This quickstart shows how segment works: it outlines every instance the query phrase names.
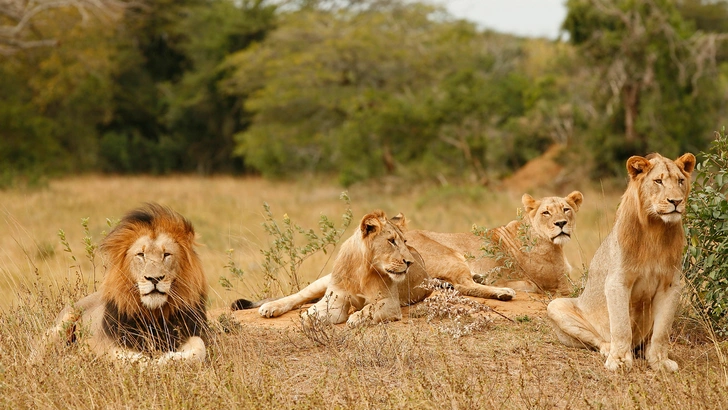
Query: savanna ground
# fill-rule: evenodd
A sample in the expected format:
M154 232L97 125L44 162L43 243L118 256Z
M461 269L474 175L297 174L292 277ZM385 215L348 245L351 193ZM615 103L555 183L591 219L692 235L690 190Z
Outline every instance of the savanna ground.
M513 303L475 300L476 304L454 304L445 294L406 311L404 321L354 330L339 325L306 331L299 326L295 311L274 321L257 318L254 311L227 314L224 309L238 297L258 298L263 289L261 248L269 247L270 239L262 228L264 201L279 222L284 213L303 227L315 228L321 213L338 223L347 205L338 199L342 189L326 181L272 182L254 178L142 177L78 177L52 181L43 189L0 191L0 406L7 408L478 408L728 408L728 369L725 344L708 340L700 324L684 318L685 306L673 332L672 355L682 368L673 375L652 372L641 359L630 372L612 374L603 368L603 359L597 353L559 345L545 317L545 300L520 293ZM202 365L175 364L165 367L106 363L82 349L59 347L39 364L28 365L29 345L46 329L63 306L92 290L104 273L100 258L88 260L81 218L88 218L88 232L96 244L108 229L106 218L117 219L130 209L150 200L171 206L192 221L198 233L199 251L211 286L209 307L214 314L208 345L209 360ZM481 187L415 185L381 181L348 189L354 218L344 237L348 237L363 214L379 207L391 215L402 211L410 220L410 228L443 231L469 231L474 223L491 228L514 219L523 192L492 191ZM565 248L575 271L575 283L612 223L623 185L613 188L579 186L586 198L577 218L577 235ZM300 271L304 283L329 272L334 258L320 253L305 262ZM246 272L230 291L219 285L220 276L230 277L227 267L231 259ZM573 187L563 190L531 191L535 196L566 195ZM472 315L462 312L484 304L501 314L487 311ZM63 228L71 252L66 251L57 234ZM274 291L288 291L288 283L282 278Z

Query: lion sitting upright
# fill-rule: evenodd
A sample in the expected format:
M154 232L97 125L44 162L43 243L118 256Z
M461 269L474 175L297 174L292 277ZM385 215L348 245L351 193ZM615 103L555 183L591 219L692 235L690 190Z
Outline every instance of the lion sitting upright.
M356 232L342 244L331 273L315 281L297 293L272 301L251 302L241 299L233 303L233 309L250 308L260 306L259 312L261 316L269 318L279 316L309 301L320 299L304 313L304 320L315 318L335 324L346 322L351 326L401 320L401 307L418 302L431 294L432 290L421 286L427 277L423 261L415 249L406 245L403 234L406 224L405 218L400 214L391 219L387 218L384 212L377 210L363 217Z
M506 268L500 260L481 256L484 243L482 238L472 233L441 233L418 230L408 231L405 235L409 244L418 250L424 259L430 276L449 282L463 295L508 300L515 296L514 290L541 293L549 292L562 293L568 290L567 274L572 270L563 252L563 245L569 241L575 226L575 216L583 200L583 195L577 190L564 197L548 197L536 200L526 193L522 198L525 212L523 221L513 221L504 226L488 231L488 240L503 251L512 262L512 267ZM524 249L524 245L519 237L522 233L528 243L528 249ZM525 224L529 228L520 233Z
M206 298L207 284L199 257L193 249L195 234L191 223L176 212L156 204L149 204L127 214L102 242L100 248L106 258L107 271L100 290L65 308L58 316L55 326L46 333L42 348L51 343L74 343L86 329L91 333L86 341L93 352L100 356L135 361L145 359L155 352L163 352L158 362L162 363L172 360L204 361L206 356L205 345L201 337L206 325Z
M596 252L590 265L588 280L582 294L577 298L554 299L548 306L547 311L560 341L567 346L592 348L607 356L605 365L608 369L629 368L633 365L633 351L643 343L645 356L651 368L656 370L675 371L679 368L676 362L668 358L669 336L681 290L681 268L685 237L681 222L690 188L690 177L696 162L694 155L686 153L674 161L653 153L646 157L634 156L628 159L626 165L630 180L620 203L613 229Z

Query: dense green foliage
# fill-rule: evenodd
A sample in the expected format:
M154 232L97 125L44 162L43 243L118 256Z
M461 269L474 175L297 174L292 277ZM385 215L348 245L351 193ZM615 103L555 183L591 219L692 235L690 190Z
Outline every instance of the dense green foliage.
M714 329L718 335L724 337L728 336L728 202L725 197L728 192L728 137L724 129L722 134L718 135L708 152L703 154L704 161L696 166L696 176L688 202L686 232L688 239L688 251L684 266L686 277L695 291L691 293L695 306L711 320Z
M703 18L703 7L724 18L728 17L724 4L706 4L696 1L685 2L682 14L678 3L671 0L568 0L568 14L563 26L588 63L593 67L603 80L593 91L593 102L607 110L596 125L590 145L596 154L598 175L610 172L635 152L659 152L673 158L684 152L696 152L704 148L712 133L721 123L721 108L725 103L725 88L719 86L719 68L703 54L711 48L704 33L696 33L696 25L706 25L706 31L718 27Z
M570 0L564 28L569 40L525 39L477 29L472 23L456 19L429 3L398 0L182 0L148 0L111 18L82 18L77 8L57 7L35 16L28 30L58 39L55 46L23 49L0 59L0 185L62 173L96 171L120 173L219 172L258 172L268 176L287 177L304 172L336 173L343 184L388 174L434 178L464 178L481 183L510 173L554 143L569 145L584 163L593 163L593 176L618 174L626 156L655 150L669 156L706 149L712 131L728 119L728 11L724 1Z

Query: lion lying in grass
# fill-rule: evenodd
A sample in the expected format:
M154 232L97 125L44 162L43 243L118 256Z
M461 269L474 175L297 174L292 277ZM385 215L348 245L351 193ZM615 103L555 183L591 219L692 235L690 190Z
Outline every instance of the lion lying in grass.
M514 290L545 293L549 292L562 293L569 290L567 277L571 269L562 248L570 239L575 227L575 218L584 196L576 190L565 197L548 197L536 200L526 193L522 198L525 212L523 221L513 221L506 225L486 232L491 245L501 251L512 263L510 267L504 266L503 261L495 258L482 257L484 242L482 238L472 233L444 233L416 230L406 232L407 243L419 251L425 261L425 265L430 276L449 282L463 295L508 300L515 296ZM524 240L529 249L524 248ZM505 288L488 285L506 286Z
M567 346L594 348L607 357L605 365L608 369L629 368L633 365L633 351L645 343L645 356L651 368L657 370L676 371L679 365L668 357L669 334L681 292L681 268L685 237L681 222L690 188L690 179L696 160L692 154L688 153L673 161L656 154L645 157L633 156L626 163L629 179L629 183L618 210L614 227L596 252L590 266L588 279L582 294L577 298L554 299L548 306L547 311L560 341Z
M415 249L406 245L403 233L407 222L401 214L389 220L383 211L375 211L363 217L356 232L343 243L334 264L332 273L317 280L297 293L272 301L250 302L243 299L233 302L233 309L260 307L259 314L268 318L277 317L309 301L321 299L304 313L305 321L313 318L336 324L346 322L351 326L401 320L401 307L418 302L430 295L432 291L421 286L427 277L422 259Z
M207 284L199 258L193 248L195 234L191 223L176 212L155 203L128 213L103 241L100 248L107 258L107 271L100 290L65 308L59 315L54 326L46 333L40 349L44 349L50 344L71 344L82 338L96 355L134 361L147 359L153 352L163 352L157 361L162 363L172 360L204 361L206 355L205 344L201 337L206 325L206 298ZM84 331L91 331L87 338Z

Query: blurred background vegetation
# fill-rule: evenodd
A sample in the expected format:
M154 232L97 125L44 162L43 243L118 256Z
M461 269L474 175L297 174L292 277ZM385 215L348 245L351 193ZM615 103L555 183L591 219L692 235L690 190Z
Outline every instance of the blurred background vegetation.
M726 1L692 0L568 0L562 36L556 40L523 38L481 29L427 2L396 0L68 0L8 0L0 4L0 187L73 173L99 172L119 174L151 173L254 174L283 179L314 173L336 175L343 185L386 175L431 179L458 178L482 184L505 177L554 145L566 148L557 158L580 177L602 178L621 174L627 156L656 151L668 156L707 150L715 130L728 122L728 6Z

